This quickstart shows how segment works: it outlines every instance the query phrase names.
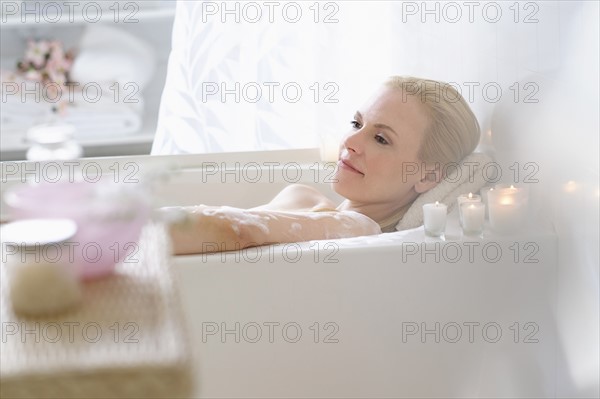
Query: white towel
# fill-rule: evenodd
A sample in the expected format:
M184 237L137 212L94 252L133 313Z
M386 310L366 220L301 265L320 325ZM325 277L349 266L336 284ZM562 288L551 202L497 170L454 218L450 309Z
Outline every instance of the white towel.
M141 114L137 109L139 105L131 106L124 104L104 104L68 105L64 115L54 113L52 109L56 104L45 102L36 103L31 101L27 103L7 101L2 108L2 115L0 115L0 128L5 134L7 131L24 132L35 125L53 122L72 124L76 130L75 138L96 137L106 137L118 135L132 134L139 131L143 122Z
M86 101L84 95L80 89L67 92L65 88L62 98L69 100L69 93L71 93L73 102L69 101L63 112L57 113L53 110L61 104L44 100L39 93L40 100L36 101L34 95L25 96L21 93L9 95L5 93L0 116L0 129L4 133L24 134L27 130L36 125L50 123L64 123L73 125L76 130L75 138L105 137L137 133L141 129L143 122L142 117L144 106L144 100L138 96L127 100L115 101L113 92L105 91L98 97L96 102ZM17 77L14 82L19 85L36 83L34 82L27 82ZM136 99L136 103L131 101Z
M414 202L396 226L396 230L405 230L418 227L423 225L423 213L422 208L424 204L438 202L448 205L449 212L455 205L459 195L478 192L487 182L486 177L483 172L486 168L493 160L487 155L483 153L472 153L466 157L459 163L457 168L452 168L448 176L434 188L420 195Z
M138 103L115 102L107 96L106 96L96 103L92 103L81 101L70 105L62 118L64 123L73 124L76 128L75 138L94 137L109 137L117 135L131 134L140 130L142 123L143 100L138 98Z
M109 87L117 81L121 87L127 84L135 84L140 92L152 78L156 69L157 61L155 51L146 41L122 29L112 26L90 24L82 38L79 45L80 50L75 59L71 73L72 79L83 84L93 82L105 87Z

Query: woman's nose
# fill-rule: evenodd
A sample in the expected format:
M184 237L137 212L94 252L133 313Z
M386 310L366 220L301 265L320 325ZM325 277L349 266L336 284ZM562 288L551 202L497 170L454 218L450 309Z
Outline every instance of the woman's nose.
M363 148L363 136L359 131L355 131L345 137L342 143L344 148L345 148L349 151L356 153L361 153Z

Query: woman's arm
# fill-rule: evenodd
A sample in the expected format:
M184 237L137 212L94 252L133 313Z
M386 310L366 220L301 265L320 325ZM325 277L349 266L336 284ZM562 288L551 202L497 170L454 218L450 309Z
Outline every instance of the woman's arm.
M182 208L186 216L171 225L170 230L174 254L188 254L237 250L253 246L275 243L298 242L312 240L341 238L377 234L381 233L379 225L367 216L352 211L312 212L297 212L262 209L247 210L229 207L213 207L200 206Z
M336 204L313 187L302 184L292 184L287 186L280 192L267 204L252 208L252 210L265 210L288 211L296 212L297 211L315 211L327 209L336 209Z

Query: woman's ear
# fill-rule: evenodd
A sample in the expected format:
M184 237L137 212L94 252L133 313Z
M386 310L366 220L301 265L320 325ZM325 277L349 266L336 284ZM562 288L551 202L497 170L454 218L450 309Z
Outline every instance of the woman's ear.
M422 179L415 184L414 188L417 193L421 194L433 188L442 181L442 176L441 169L437 163L436 166L431 168L427 167L423 169Z

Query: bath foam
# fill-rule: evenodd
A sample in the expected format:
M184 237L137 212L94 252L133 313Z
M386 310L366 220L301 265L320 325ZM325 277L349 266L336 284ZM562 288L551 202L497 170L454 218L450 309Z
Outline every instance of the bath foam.
M219 213L223 218L230 220L235 232L239 235L240 231L240 227L254 227L266 235L270 234L270 230L267 223L271 220L276 220L276 218L269 215L258 215L254 214L250 211L246 211L241 209L225 206L218 208L215 213Z
M270 233L270 229L269 228L264 221L265 219L266 218L255 217L255 218L247 220L240 220L238 221L239 225L244 226L249 226L258 228L261 232L268 235Z
M367 216L355 211L331 211L321 212L299 211L295 212L268 210L249 210L227 206L214 207L202 205L181 207L189 215L202 215L224 221L230 225L233 232L237 237L252 237L252 242L256 244L276 242L302 242L317 239L340 239L359 236L372 235L381 233L379 225ZM198 222L197 227L202 231L202 221Z
M292 233L298 233L303 230L301 224L297 223L298 222L293 222L291 226L290 231Z
M376 234L382 233L378 224L368 217L358 212L352 211L331 211L329 212L305 212L294 214L296 215L306 217L313 220L323 222L309 229L304 226L304 231L311 230L315 235L319 235L319 231L323 233L323 239L337 239ZM294 227L297 223L301 229L303 225L299 221L293 222L289 233L300 233L299 227ZM314 228L320 230L315 232ZM340 223L342 229L339 228ZM335 232L331 230L335 228Z

